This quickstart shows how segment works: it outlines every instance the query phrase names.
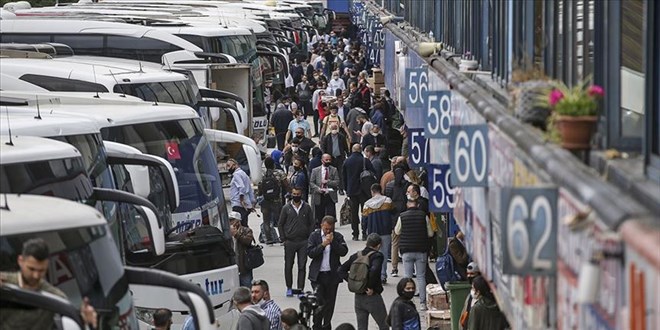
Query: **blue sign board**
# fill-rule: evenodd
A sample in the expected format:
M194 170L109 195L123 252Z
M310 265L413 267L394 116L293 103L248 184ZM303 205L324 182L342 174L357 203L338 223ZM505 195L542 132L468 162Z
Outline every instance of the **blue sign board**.
M429 141L425 138L423 129L408 129L407 133L408 135L408 153L409 163L411 167L416 168L423 167L429 163L430 158Z
M557 248L557 213L558 191L557 187L547 188L514 188L508 187L501 190L501 227L502 265L504 274L530 275L534 276L545 275L553 276L556 272Z
M443 213L451 212L455 206L454 197L454 189L450 182L451 169L449 164L444 164L442 165L427 165L428 176L429 206L430 211L435 212L445 212Z
M417 68L413 69L405 69L405 80L406 92L405 97L406 101L405 120L408 127L415 128L424 128L425 126L426 116L425 97L428 90L428 74L426 68Z
M449 138L449 135L452 123L451 110L451 91L429 91L426 95L426 117L425 134L427 138Z
M456 186L467 187L484 187L488 186L488 148L489 144L487 123L478 125L453 126L451 127L449 148L450 162L452 170L451 183Z

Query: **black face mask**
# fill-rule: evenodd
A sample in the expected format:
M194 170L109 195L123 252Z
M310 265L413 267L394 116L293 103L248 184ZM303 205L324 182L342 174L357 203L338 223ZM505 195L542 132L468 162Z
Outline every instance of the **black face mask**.
M411 300L414 296L415 291L403 291L402 296L401 294L402 298L403 298L407 300Z
M296 203L299 203L301 200L302 196L292 196L292 200Z
M324 162L323 165L327 167L331 165L331 162Z
M230 168L228 170L230 174L233 174L235 172L236 168L234 167Z

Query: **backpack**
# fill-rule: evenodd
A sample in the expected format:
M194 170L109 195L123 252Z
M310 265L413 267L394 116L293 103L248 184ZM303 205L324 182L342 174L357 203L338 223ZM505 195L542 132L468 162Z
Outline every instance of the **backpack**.
M264 197L264 200L271 201L277 200L281 193L281 188L279 180L275 176L272 172L268 171L262 180L259 184L259 190L260 194Z
M367 159L363 159L363 168L359 179L361 192L367 196L371 196L371 186L378 181L374 173L367 169L366 168L366 163Z
M357 293L365 293L367 289L369 275L370 261L369 259L371 255L378 251L369 251L366 255L362 255L362 251L356 253L357 257L355 261L351 265L349 270L348 283L348 288L350 292Z
M456 281L460 281L461 279L460 275L455 271L454 266L454 260L449 251L448 248L443 255L437 258L436 265L436 273L438 281L442 288L446 293L445 285L447 282Z

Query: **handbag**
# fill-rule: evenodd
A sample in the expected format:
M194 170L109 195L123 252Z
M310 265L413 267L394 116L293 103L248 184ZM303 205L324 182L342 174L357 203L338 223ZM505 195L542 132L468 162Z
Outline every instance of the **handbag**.
M350 223L351 219L350 202L348 198L346 198L343 203L340 210L340 226L342 226Z
M250 270L255 269L259 267L264 264L263 247L255 243L257 242L253 240L256 245L252 245L245 250L245 262L244 267Z

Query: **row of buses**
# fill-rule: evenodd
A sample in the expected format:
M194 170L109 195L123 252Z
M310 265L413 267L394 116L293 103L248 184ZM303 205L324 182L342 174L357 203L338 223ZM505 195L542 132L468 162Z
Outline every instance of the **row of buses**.
M304 54L319 25L329 23L333 16L316 1L245 2L228 1L118 0L94 3L86 2L33 9L27 2L7 3L1 11L0 30L0 156L0 271L17 271L16 259L26 238L41 237L48 243L51 253L48 280L67 294L69 303L4 284L0 298L3 302L47 309L59 314L58 326L65 329L83 328L75 307L87 296L99 314L99 329L149 329L155 309L167 308L173 311L174 328L179 328L188 316L192 316L199 330L226 326L232 291L238 284L238 274L229 228L224 187L229 181L225 163L228 158L236 159L254 183L260 182L267 129L266 111L271 99L290 86L289 59Z

